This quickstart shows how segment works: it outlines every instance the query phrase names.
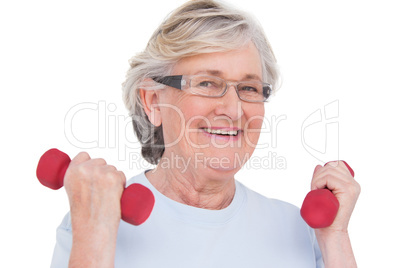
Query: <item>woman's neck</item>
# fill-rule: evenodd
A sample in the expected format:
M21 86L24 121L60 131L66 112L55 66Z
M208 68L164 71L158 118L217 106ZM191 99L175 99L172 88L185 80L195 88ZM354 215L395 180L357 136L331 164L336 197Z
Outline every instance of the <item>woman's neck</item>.
M225 208L231 203L235 193L235 182L233 176L226 177L217 175L213 176L208 176L208 168L204 168L201 173L200 170L195 170L190 167L183 171L172 166L165 168L161 161L155 169L146 173L146 176L152 185L160 192L171 199L184 204L205 209L217 210ZM219 177L215 179L212 177Z

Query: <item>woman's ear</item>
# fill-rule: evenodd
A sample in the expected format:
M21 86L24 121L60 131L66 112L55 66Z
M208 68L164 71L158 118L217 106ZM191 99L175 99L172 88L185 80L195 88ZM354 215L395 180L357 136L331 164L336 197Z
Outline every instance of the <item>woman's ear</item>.
M160 110L159 105L159 100L158 91L156 90L148 90L141 88L140 89L140 95L144 110L147 115L149 120L153 125L157 127L161 125L162 123ZM154 80L148 78L144 81L146 82L150 82Z

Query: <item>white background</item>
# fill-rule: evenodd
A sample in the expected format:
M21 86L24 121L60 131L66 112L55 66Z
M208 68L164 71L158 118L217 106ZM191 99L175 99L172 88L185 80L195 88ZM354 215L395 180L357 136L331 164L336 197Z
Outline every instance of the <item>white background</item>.
M350 223L350 234L355 254L360 267L393 267L400 263L401 219L400 215L402 177L400 172L401 132L401 81L402 43L400 29L402 22L398 1L281 1L229 1L253 13L264 27L280 64L283 80L283 86L266 106L268 120L281 116L287 117L276 125L276 147L271 146L272 132L261 135L261 142L271 144L269 148L257 149L255 155L268 160L269 150L286 161L286 168L278 170L275 166L243 169L238 177L243 183L265 195L284 200L300 206L307 191L315 165L338 158L347 160L354 170L363 190ZM119 156L124 150L116 144L133 139L121 97L121 87L130 57L143 49L154 30L168 13L184 1L45 1L25 1L1 1L0 8L1 45L0 53L1 165L2 177L0 181L1 215L0 242L2 246L0 267L49 267L55 240L55 230L69 208L64 190L52 191L40 185L35 176L36 164L42 153L52 147L58 147L73 156L81 150L65 136L65 119L75 105L85 103L99 108L78 113L70 125L78 139L86 141L98 140L98 149L86 149L94 157L102 157L122 170L130 177L142 171L145 167L130 167L129 158ZM301 134L303 123L313 113L334 102L328 111L337 114L327 126L325 121L311 126L305 132L304 147ZM323 147L327 142L327 151L313 152L309 148ZM133 149L131 156L140 150Z

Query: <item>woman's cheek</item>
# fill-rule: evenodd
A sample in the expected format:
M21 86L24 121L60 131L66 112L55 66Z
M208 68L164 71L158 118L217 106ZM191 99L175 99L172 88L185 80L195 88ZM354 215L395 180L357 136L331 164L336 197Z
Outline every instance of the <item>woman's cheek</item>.
M178 142L183 138L184 134L185 123L185 119L181 110L177 106L168 104L170 105L162 105L165 107L161 107L162 115L162 125L164 130L163 132L165 144L166 147L172 146Z
M254 148L257 146L258 141L261 131L261 130L264 120L263 114L261 115L255 115L249 118L246 122L244 129L244 138L247 145Z

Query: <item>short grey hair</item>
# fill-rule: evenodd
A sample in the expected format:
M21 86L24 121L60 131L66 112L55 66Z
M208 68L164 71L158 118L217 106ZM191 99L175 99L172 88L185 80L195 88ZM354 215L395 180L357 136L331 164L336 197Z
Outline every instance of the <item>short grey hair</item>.
M146 78L170 75L175 64L182 58L206 53L221 52L242 48L251 40L258 50L261 58L263 75L262 80L271 84L273 90L277 89L279 82L279 73L275 57L271 47L260 24L251 15L220 2L209 0L193 0L184 4L172 12L162 23L151 37L144 51L131 58L129 62L130 66L123 84L123 96L124 102L133 120L134 131L142 147L142 155L150 164L157 164L162 156L165 149L163 137L162 126L155 127L149 120L144 110L139 92L140 88L153 89L160 89L164 87L156 83L144 83Z

